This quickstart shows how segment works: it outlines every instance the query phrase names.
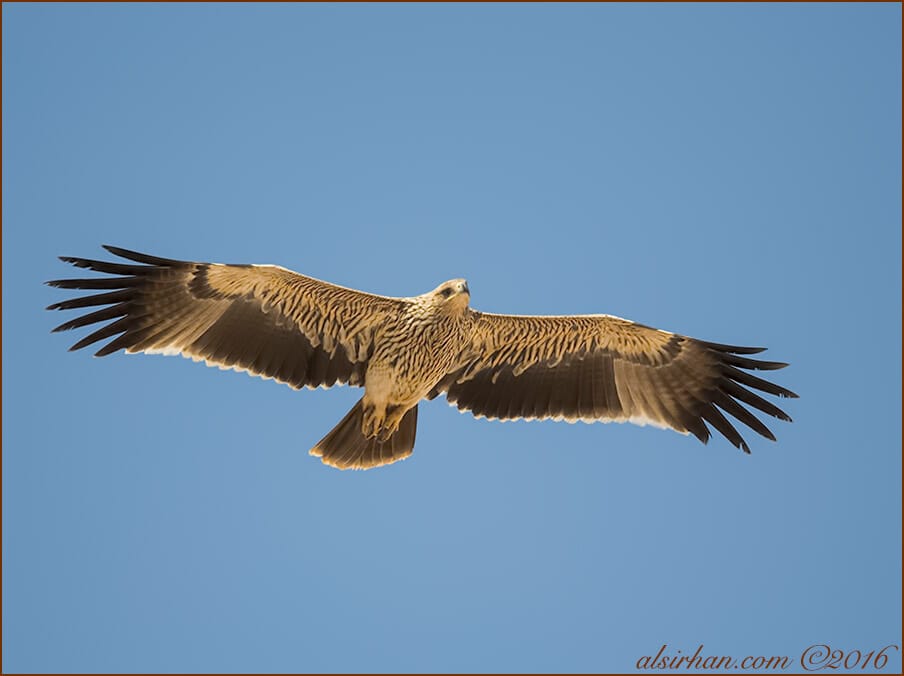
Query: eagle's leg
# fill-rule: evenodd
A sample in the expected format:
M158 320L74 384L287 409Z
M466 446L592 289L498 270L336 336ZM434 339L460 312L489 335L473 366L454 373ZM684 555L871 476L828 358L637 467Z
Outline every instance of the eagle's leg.
M380 441L386 441L397 431L402 420L410 407L391 403L381 405L367 401L365 396L362 419L362 434L367 438L376 438Z
M374 438L381 442L389 440L399 429L406 414L419 403L420 397L418 392L413 392L390 366L378 360L369 365L365 381L365 393L362 399L362 410L361 431L365 438Z
M375 438L383 427L386 411L385 405L379 406L372 402L368 402L366 395L363 401L362 422L362 433L365 438Z
M388 404L386 407L382 427L377 434L378 441L386 441L398 430L403 418L408 411L410 407L399 404Z

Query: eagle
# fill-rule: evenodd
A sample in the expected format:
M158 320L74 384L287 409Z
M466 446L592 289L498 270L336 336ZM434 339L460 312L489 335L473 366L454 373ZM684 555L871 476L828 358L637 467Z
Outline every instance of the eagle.
M56 326L55 332L102 324L71 347L74 351L107 339L95 356L117 352L180 355L218 367L243 371L300 389L346 384L364 388L363 396L346 415L309 453L339 469L366 469L406 459L414 449L419 402L442 395L459 410L493 420L540 419L647 424L693 435L705 444L711 436L708 424L746 454L751 449L726 414L773 442L776 437L747 407L787 422L790 416L755 391L779 397L797 398L793 392L748 372L782 369L788 364L750 358L766 349L707 342L604 314L567 316L522 316L486 313L470 309L470 289L464 278L447 281L427 293L411 297L385 297L335 285L275 265L217 264L161 258L111 246L103 246L121 262L61 256L63 262L108 275L46 282L56 288L99 291L49 305L48 311L101 307Z

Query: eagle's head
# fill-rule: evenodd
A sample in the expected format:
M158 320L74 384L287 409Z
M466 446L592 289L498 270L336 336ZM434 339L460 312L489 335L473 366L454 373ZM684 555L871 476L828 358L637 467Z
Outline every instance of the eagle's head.
M433 305L453 313L458 312L463 312L468 306L470 298L470 294L467 281L463 279L455 279L444 282L428 294Z

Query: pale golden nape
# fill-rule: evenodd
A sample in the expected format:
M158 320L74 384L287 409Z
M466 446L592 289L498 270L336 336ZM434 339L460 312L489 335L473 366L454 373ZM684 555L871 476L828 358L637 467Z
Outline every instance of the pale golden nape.
M607 315L565 316L516 316L481 313L471 309L469 284L463 279L450 280L422 295L395 299L349 289L269 265L225 265L165 259L107 246L108 251L126 261L118 263L63 256L65 262L109 275L47 282L58 288L99 291L51 305L48 309L61 310L100 307L56 327L57 332L101 323L100 327L71 347L75 350L110 338L96 353L99 357L117 351L174 354L286 383L296 389L346 384L365 388L361 400L310 452L336 468L366 469L408 458L415 444L418 402L441 395L461 410L492 419L541 419L631 422L669 428L707 443L711 426L745 453L749 447L726 414L769 440L776 437L750 409L790 422L790 416L756 392L781 397L797 397L793 392L749 372L781 369L787 364L750 358L764 348L741 347L696 340Z

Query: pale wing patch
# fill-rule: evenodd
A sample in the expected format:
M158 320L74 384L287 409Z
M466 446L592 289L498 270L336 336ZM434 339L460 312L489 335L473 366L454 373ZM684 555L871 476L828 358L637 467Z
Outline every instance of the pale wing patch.
M668 362L668 347L674 342L675 334L639 324L611 315L537 316L499 315L483 313L475 313L477 317L473 348L481 357L462 378L467 379L475 369L511 364L515 376L520 375L531 366L541 363L550 368L555 368L566 357L603 350L621 354L628 358L641 358L653 364Z
M262 296L261 291L274 284L279 285L284 285L294 278L302 277L284 267L273 265L230 265L215 263L208 266L206 271L207 281L211 288L227 296L239 296L254 291L256 295ZM311 278L305 278L311 281L326 285L327 283Z

